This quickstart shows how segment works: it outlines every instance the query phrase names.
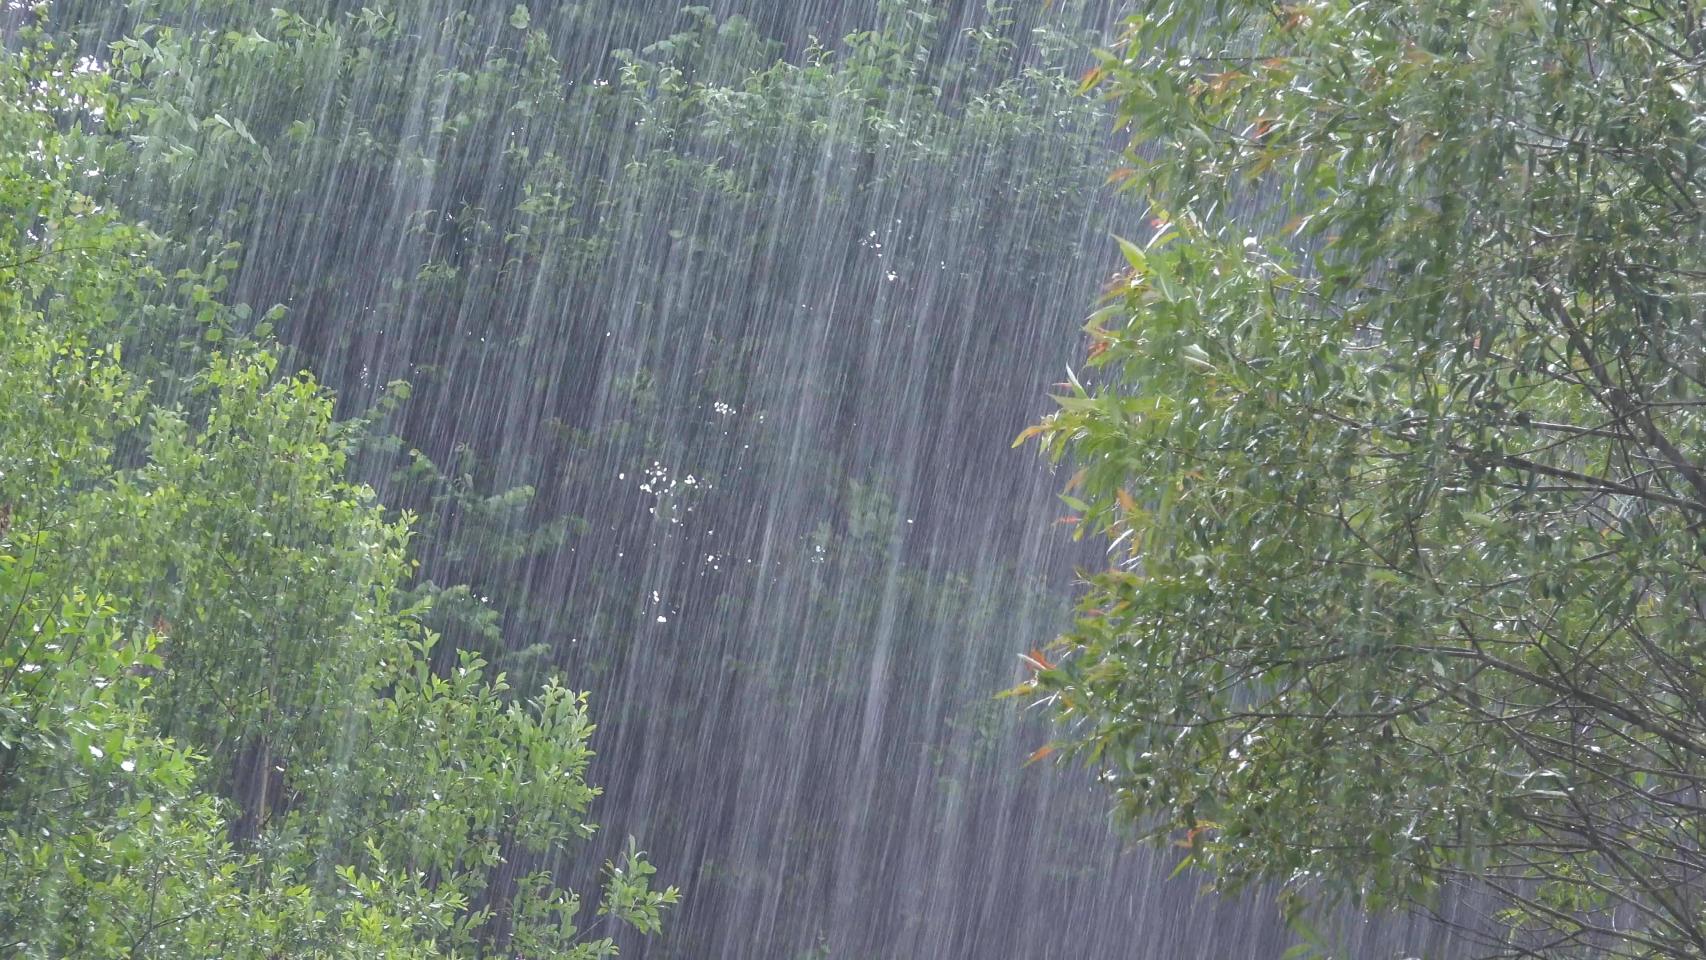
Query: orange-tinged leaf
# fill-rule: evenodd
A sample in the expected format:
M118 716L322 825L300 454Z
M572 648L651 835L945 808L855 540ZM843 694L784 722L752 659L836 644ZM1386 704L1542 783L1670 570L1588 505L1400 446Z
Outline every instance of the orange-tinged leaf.
M1115 491L1116 498L1124 511L1129 514L1134 514L1138 512L1138 506L1134 498L1124 488L1120 488Z
M1034 671L1055 669L1056 663L1048 659L1047 655L1040 649L1035 648L1027 653L1021 655L1021 659Z
M1054 753L1056 749L1054 745L1050 744L1041 747L1030 753L1026 761L1027 765L1046 758Z
M1021 431L1012 444L1012 448L1017 448L1028 440L1043 433L1044 429L1043 425L1032 425Z
M1212 75L1208 85L1210 90L1215 93L1224 93L1234 81L1245 76L1239 71L1232 70Z
M1110 185L1122 182L1137 174L1136 169L1131 167L1120 167L1111 172L1105 181L1105 185Z
M1196 821L1186 833L1185 839L1174 841L1175 846L1190 849L1194 849L1199 839L1206 833L1217 830L1221 827L1218 823L1210 821Z

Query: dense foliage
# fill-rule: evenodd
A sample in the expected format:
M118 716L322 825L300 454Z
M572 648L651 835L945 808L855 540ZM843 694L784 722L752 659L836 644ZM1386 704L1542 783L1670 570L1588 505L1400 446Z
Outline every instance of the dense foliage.
M770 520L761 501L709 492L749 476L806 468L800 492L852 512L853 487L896 483L847 453L858 421L875 416L835 392L840 384L886 380L902 357L924 403L951 413L930 467L1000 452L971 421L989 403L1020 424L1029 400L1004 392L1001 366L972 364L996 339L1047 344L1027 315L988 306L1009 301L1052 311L1038 291L1084 281L1048 275L1049 263L1071 263L1089 219L1103 216L1093 190L1106 163L1104 117L1078 96L1058 63L1084 54L1088 33L997 3L962 33L931 2L883 0L865 28L789 50L744 15L717 17L705 6L600 2L542 6L308 3L287 6L154 0L126 4L57 0L42 9L55 35L110 54L116 105L130 120L102 194L177 241L172 254L195 268L229 259L232 291L245 301L289 308L228 321L239 334L260 325L359 409L404 378L414 394L385 424L391 447L369 446L357 467L395 504L434 518L420 552L428 580L471 583L526 638L571 620L582 634L633 635L651 618L633 600L646 563L638 550L592 564L574 549L592 515L611 512L618 472L633 476L655 462L699 477L698 490L673 489L666 514L624 510L617 522L634 527L668 516L646 539L668 545L690 505L708 529L762 530ZM525 658L489 633L481 605L453 595L434 616L454 643L516 666L570 654L564 642ZM806 356L782 355L778 344L819 323L832 339ZM802 406L817 413L816 441L802 451L783 419ZM177 341L158 322L132 347L159 353ZM715 553L752 554L756 545L729 543ZM821 518L789 531L803 544ZM969 503L951 521L987 518Z
M1130 269L1089 323L1090 357L1037 433L1049 453L1078 465L1065 496L1086 531L1111 537L1107 569L1090 574L1079 618L1029 685L1055 706L1073 747L1105 772L1124 807L1225 885L1272 877L1295 889L1447 909L1498 956L1692 958L1706 951L1704 783L1702 520L1706 515L1702 206L1706 201L1706 37L1698 4L1679 1L1311 3L1145 3L1094 74L1133 139L1123 182L1153 205L1152 234L1123 245Z
M306 374L283 376L261 329L226 335L249 311L219 305L224 269L166 273L162 239L91 199L107 173L99 159L126 117L99 65L57 53L51 40L28 30L0 62L0 462L0 924L0 953L25 957L254 957L612 956L616 943L553 878L563 856L593 833L586 702L556 684L514 692L471 654L441 674L428 669L435 634L420 625L428 605L407 595L409 518L391 519L367 489L348 480L346 462L364 427L334 418L332 397ZM650 889L653 869L633 846L607 869L598 914L653 933L675 891ZM159 397L149 376L162 362L135 364L121 343L153 328L202 331L173 361L173 398Z
M1035 391L1067 352L1046 323L1093 291L1106 266L1089 250L1117 208L1096 192L1112 156L1103 110L1075 93L1101 4L915 0L804 4L599 0L494 4L464 0L54 0L4 11L108 72L105 127L86 139L104 174L82 186L100 205L149 228L148 260L171 280L136 291L111 337L154 403L197 417L211 394L195 391L207 353L251 338L269 342L280 371L307 368L336 395L340 417L373 414L370 429L344 435L345 476L374 487L387 523L418 514L396 602L441 637L426 655L441 678L473 652L513 679L506 705L559 671L592 688L601 734L595 779L621 798L600 819L644 838L692 894L652 956L795 955L827 941L837 953L896 955L904 938L938 934L1003 947L1054 933L1007 903L1040 898L1063 878L1091 887L1105 846L1090 795L1010 769L1036 739L986 693L1010 680L1014 648L1063 607L1030 561L1048 534L1016 520L1048 502L1047 480L1014 465L1004 439L1036 413ZM345 720L255 698L236 704L242 724L196 706L160 708L171 737L211 736L234 771L285 765L294 786L320 757L254 729L280 717L318 750L331 750ZM203 658L207 677L257 690L246 618L331 649L323 616L251 611L210 554L202 572L227 601L186 612L149 599L179 634L186 616L217 626L223 647ZM989 877L978 926L948 920L940 904L967 894L957 878L991 855L1034 866ZM188 519L149 542L159 582L172 583L171 538L193 533ZM215 777L230 797L276 795L264 776L238 771ZM1034 805L1073 823L1062 831L1013 831L1003 826ZM581 857L557 875L582 887L592 878ZM1087 941L1126 921L1105 915L1081 934ZM182 684L184 697L210 700L208 686ZM524 873L553 859L523 851ZM316 589L290 580L291 603Z

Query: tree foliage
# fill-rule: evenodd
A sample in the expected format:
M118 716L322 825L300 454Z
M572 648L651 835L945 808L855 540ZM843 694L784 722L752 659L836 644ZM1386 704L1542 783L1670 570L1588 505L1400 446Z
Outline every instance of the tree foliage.
M1088 325L1090 356L1035 434L1051 456L1077 465L1065 497L1084 532L1109 537L1108 568L1089 574L1078 620L1030 685L1055 707L1072 745L1105 774L1125 811L1186 847L1190 861L1228 887L1260 877L1377 904L1493 904L1491 918L1456 917L1494 955L1563 957L1698 957L1706 948L1702 787L1706 782L1702 520L1706 518L1706 398L1701 204L1706 203L1706 38L1698 3L1606 1L1225 3L1145 3L1087 81L1105 91L1133 145L1121 181L1152 205L1152 234L1121 244L1129 267Z
M635 801L611 811L673 860L692 857L695 917L651 950L702 956L764 909L776 943L811 943L853 904L903 919L830 932L837 949L882 953L934 920L896 875L917 865L832 841L837 820L915 835L971 862L991 842L1083 868L1058 840L1005 831L969 804L1015 802L1002 759L1017 721L981 701L1011 669L1010 640L1026 610L1057 605L1036 579L985 564L1018 549L955 550L970 537L1036 540L977 497L947 494L942 479L995 477L1002 497L1044 497L1034 477L992 472L1035 399L1004 387L1060 350L1031 320L1093 288L1096 263L1075 253L1106 205L1091 192L1112 155L1102 114L1059 65L1087 58L1082 0L1051 4L909 0L830 4L685 5L674 0L583 0L526 4L405 0L54 0L36 7L53 40L111 68L102 179L85 188L163 238L151 253L168 282L138 293L121 342L159 403L194 408L206 395L186 392L205 353L247 336L276 336L281 371L309 367L348 412L386 408L345 466L391 509L417 512L404 605L425 599L434 672L448 678L470 650L515 679L560 669L613 695L593 701L608 742L597 779ZM316 771L315 752L246 735L220 713L192 715L218 737L219 763ZM261 694L241 711L291 710L292 724L338 728L311 700L267 705L266 675L207 657L208 669ZM939 833L913 794L884 786L916 778L967 833ZM792 799L759 825L734 798L784 783ZM192 615L246 644L231 608L213 604ZM253 774L232 775L230 792L271 796L274 787ZM926 412L916 431L884 431L891 409ZM279 533L278 524L232 513L233 530ZM977 742L975 766L945 732L952 723ZM522 850L519 875L553 857ZM252 315L216 309L226 299L255 303ZM391 380L410 382L409 402L392 402ZM965 646L934 641L951 631L980 637ZM833 735L865 723L863 746ZM209 583L234 595L209 555ZM1001 878L1023 887L1043 870ZM948 889L952 869L924 881Z
M551 655L567 656L572 635L630 636L645 630L633 583L645 576L642 550L589 570L577 540L594 514L628 525L648 520L614 512L611 477L654 462L695 467L704 528L763 529L762 498L708 495L746 474L810 469L798 483L827 500L872 465L841 462L857 413L827 385L886 375L871 358L921 357L930 404L957 409L948 383L983 370L963 360L1011 320L980 305L1027 298L1080 242L1090 189L1109 156L1101 115L1057 66L1085 50L1084 33L1010 4L991 3L962 38L938 3L889 0L845 12L863 28L787 50L752 18L663 1L535 5L520 19L511 4L134 2L117 17L103 0L57 0L43 9L55 35L112 61L114 108L129 118L101 195L173 238L170 257L235 265L202 284L290 310L227 319L233 332L274 325L283 348L357 405L373 402L391 379L407 379L415 393L383 425L396 442L356 463L392 504L430 519L416 543L426 580L469 584L527 638L573 623ZM508 668L533 663L484 629L492 609L448 596L432 615L454 646L480 650ZM762 364L787 329L824 322L835 341L818 355ZM915 351L906 340L915 296L966 350ZM781 425L805 397L834 420L805 457ZM179 342L158 322L132 353ZM869 345L871 309L883 313L883 343ZM949 443L984 442L969 428L946 432ZM679 525L660 520L659 543L680 539Z
M553 683L524 696L469 655L446 677L427 668L435 635L420 625L427 608L407 595L409 518L393 518L345 472L363 425L335 418L333 398L306 373L283 377L264 336L220 335L248 315L215 297L220 266L162 274L159 237L92 199L108 135L125 122L104 71L29 29L0 58L0 349L0 688L0 953L25 957L412 957L506 955L611 956L617 947L599 921L579 928L580 900L554 879L562 857L593 834L585 700ZM652 868L633 845L608 868L598 913L653 933L676 891L651 889ZM131 363L121 342L151 329L206 331L173 365ZM147 375L165 368L185 377L161 392Z

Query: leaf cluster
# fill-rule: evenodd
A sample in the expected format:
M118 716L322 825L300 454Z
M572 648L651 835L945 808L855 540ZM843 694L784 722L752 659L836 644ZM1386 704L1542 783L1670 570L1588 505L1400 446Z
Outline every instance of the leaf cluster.
M0 382L8 402L0 407L0 823L0 953L24 957L328 956L417 957L535 954L588 958L614 955L613 931L579 927L580 900L558 880L565 858L593 835L586 700L555 684L518 694L470 655L447 677L432 672L425 606L407 596L409 517L393 517L346 472L360 425L337 419L332 396L306 373L281 377L275 353L253 329L167 366L131 363L119 344L139 323L125 311L160 281L156 236L106 210L82 188L100 175L108 83L105 72L54 53L49 39L30 31L0 61ZM652 889L653 870L634 845L607 869L600 914L652 934L676 891ZM187 322L159 303L144 317L174 331ZM143 373L181 368L187 378L163 391ZM216 303L205 287L178 309Z
M1032 431L1053 458L1079 466L1065 497L1083 533L1109 537L1108 568L1088 574L1078 621L1030 687L1053 704L1074 747L1104 771L1123 809L1228 887L1259 878L1377 905L1493 904L1487 917L1457 921L1491 956L1686 957L1706 949L1700 804L1706 768L1706 716L1701 715L1702 541L1706 483L1700 236L1706 188L1700 11L1696 4L1574 0L1556 3L1228 3L1144 3L1086 83L1104 91L1133 143L1117 182L1152 205L1149 238L1121 244L1128 265L1087 327L1090 355L1051 416Z

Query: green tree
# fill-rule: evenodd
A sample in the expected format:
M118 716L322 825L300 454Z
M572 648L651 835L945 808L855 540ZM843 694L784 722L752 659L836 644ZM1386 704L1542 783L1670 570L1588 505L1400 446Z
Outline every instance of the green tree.
M614 955L615 941L576 926L580 902L550 870L596 827L585 818L596 789L584 781L592 730L581 698L552 683L523 699L469 656L450 679L427 670L426 604L405 603L407 527L344 473L362 425L335 419L332 397L307 374L280 378L275 357L259 339L218 336L242 310L217 303L206 274L178 274L183 300L129 313L167 283L154 265L160 239L103 208L82 190L101 179L101 145L115 116L108 79L97 66L61 54L37 31L0 57L0 420L0 854L0 953L28 957L415 957L532 954L588 958ZM598 912L651 934L676 892L651 889L652 868L633 845L608 869ZM158 391L116 344L150 325L205 331L181 366L188 378Z
M975 63L947 55L947 17L928 0L885 0L859 16L870 28L807 46L790 57L744 16L715 17L706 6L620 2L536 5L523 21L511 5L323 2L285 5L157 0L129 4L117 21L108 2L57 0L42 9L55 38L111 59L114 110L128 117L123 140L113 140L102 197L174 239L167 256L192 262L193 282L218 297L226 280L259 303L292 303L275 321L259 313L228 319L232 332L275 326L283 349L359 408L391 378L408 379L415 392L383 425L398 440L355 459L355 475L381 486L386 502L426 518L415 544L423 581L471 584L472 593L441 597L429 621L448 638L434 653L450 666L456 649L476 649L510 672L569 655L575 633L627 639L645 628L633 587L638 567L579 574L572 590L549 572L572 569L589 515L608 509L610 465L707 460L705 439L668 426L671 414L724 401L745 412L728 447L752 449L755 468L791 469L805 459L757 414L790 409L836 376L761 376L752 358L775 345L755 317L772 313L805 323L795 291L862 258L864 298L835 298L848 315L919 282L948 308L1033 288L1025 274L991 266L1012 261L1035 271L1079 242L1083 199L1109 157L1100 112L1054 64L1084 54L1084 37L1036 11L1021 24L998 3L977 27ZM812 484L832 495L846 470L833 443L812 455ZM697 510L707 529L734 529L746 508L732 492ZM162 321L127 343L137 360L182 342ZM889 210L924 209L953 229L891 231ZM862 362L850 321L823 362L849 372ZM750 302L718 290L710 278L763 273ZM469 391L491 369L509 369L501 403ZM949 378L958 353L942 349L932 380ZM822 212L813 226L777 212L809 207ZM348 196L359 211L330 216L331 195ZM509 646L489 628L498 613L512 626ZM613 312L635 318L610 337ZM1012 37L1036 46L1021 58ZM602 647L609 662L626 639ZM619 410L591 423L588 410Z
M1051 456L1077 466L1064 497L1088 535L1110 538L1107 569L1091 572L1077 622L1026 686L1054 705L1073 749L1104 770L1124 812L1187 848L1189 861L1228 887L1260 878L1369 905L1437 906L1454 897L1497 904L1494 918L1464 925L1494 955L1563 957L1697 957L1706 951L1703 674L1706 478L1703 204L1706 200L1706 33L1694 2L1229 2L1144 3L1094 74L1133 139L1123 184L1152 204L1153 235L1121 246L1130 267L1089 323L1090 356L1035 434Z

